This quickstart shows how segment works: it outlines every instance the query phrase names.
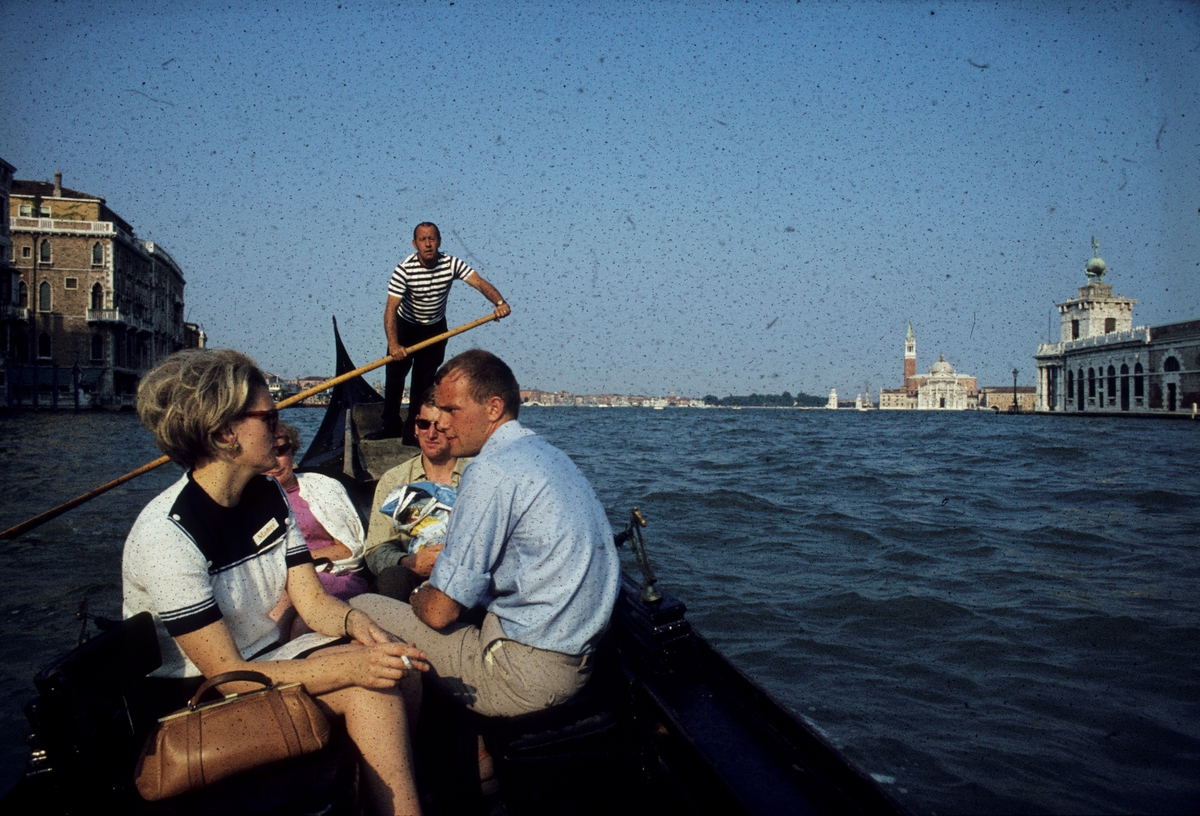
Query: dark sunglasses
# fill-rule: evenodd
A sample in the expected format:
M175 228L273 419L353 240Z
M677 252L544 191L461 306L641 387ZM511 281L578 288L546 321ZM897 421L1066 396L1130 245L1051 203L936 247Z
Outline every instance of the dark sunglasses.
M277 456L286 456L292 453L294 449L291 444L286 442L276 447L275 452Z
M414 420L415 426L422 431L426 431L435 424L433 420L419 418Z
M276 408L271 410L247 411L242 413L241 418L262 418L272 432L276 429L279 419L279 412Z

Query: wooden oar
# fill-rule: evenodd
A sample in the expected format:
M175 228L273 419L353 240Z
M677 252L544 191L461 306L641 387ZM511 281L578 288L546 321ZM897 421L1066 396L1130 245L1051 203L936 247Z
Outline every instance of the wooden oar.
M122 484L159 467L170 461L167 456L163 456L54 508L18 524L0 533L0 540L13 539ZM281 401L276 406L281 409L292 406L311 396L385 365L393 360L390 355L333 378ZM496 319L495 315L491 314L455 328L406 348L406 353L410 354L472 329Z

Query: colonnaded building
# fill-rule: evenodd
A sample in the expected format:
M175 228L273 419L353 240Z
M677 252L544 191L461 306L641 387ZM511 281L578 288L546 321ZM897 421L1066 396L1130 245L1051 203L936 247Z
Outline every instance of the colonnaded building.
M73 401L77 386L85 406L132 406L139 377L169 354L183 348L204 345L199 327L184 322L184 276L178 264L162 246L137 238L131 225L106 206L104 198L63 187L61 171L54 173L54 182L11 180L3 210L11 236L4 249L11 260L12 281L0 290L3 300L0 353L5 361L1 393L7 404L46 406ZM11 174L11 165L0 164L0 171Z
M930 368L927 376L916 375L916 339L910 322L905 341L904 364L904 380L902 389L880 389L880 409L894 410L903 409L930 410L961 410L976 409L978 401L977 379L971 375L957 374L942 354Z
M1168 413L1192 409L1200 400L1200 320L1155 326L1132 327L1132 312L1137 300L1115 295L1112 286L1103 282L1107 268L1093 239L1093 257L1085 267L1088 282L1079 288L1078 296L1057 304L1061 317L1060 342L1038 345L1037 411Z

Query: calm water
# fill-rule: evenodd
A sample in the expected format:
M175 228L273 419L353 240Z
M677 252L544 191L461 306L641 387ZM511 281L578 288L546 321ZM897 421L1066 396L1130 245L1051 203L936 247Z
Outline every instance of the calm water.
M547 408L523 411L523 421L569 452L592 479L616 526L636 504L648 518L647 538L662 584L687 601L692 624L792 709L805 717L917 811L927 813L1069 813L1200 812L1200 575L1196 552L1200 513L1200 423L952 414ZM138 508L179 473L169 465L10 544L0 610L0 784L8 785L24 763L22 707L35 669L75 642L77 601L87 595L98 614L119 613L119 547ZM0 526L6 527L158 456L132 415L0 417ZM317 411L287 412L310 431L320 419Z

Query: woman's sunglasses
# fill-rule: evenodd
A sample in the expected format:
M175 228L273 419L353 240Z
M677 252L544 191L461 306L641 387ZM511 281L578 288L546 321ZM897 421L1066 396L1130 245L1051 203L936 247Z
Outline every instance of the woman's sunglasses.
M269 410L247 411L242 413L241 418L255 418L262 419L267 425L271 433L276 430L279 419L279 411L276 409Z

